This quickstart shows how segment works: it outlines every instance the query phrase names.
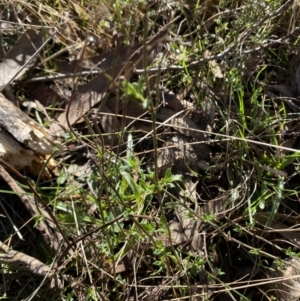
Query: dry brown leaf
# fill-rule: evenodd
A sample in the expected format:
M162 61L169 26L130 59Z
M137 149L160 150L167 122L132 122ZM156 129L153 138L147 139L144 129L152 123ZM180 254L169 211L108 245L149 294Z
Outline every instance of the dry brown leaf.
M50 131L54 134L58 135L62 134L64 129L68 127L68 121L70 125L74 124L95 105L105 98L107 93L112 87L111 83L117 81L122 72L126 71L125 77L129 78L133 68L132 64L128 63L125 65L123 65L115 69L111 70L107 73L102 73L88 83L79 87L75 93L75 95L68 109L64 112L59 115L57 119L57 123L53 122L50 127Z
M5 56L0 66L0 91L9 83L14 79L16 79L20 77L28 70L34 65L38 57L37 56L33 56L38 49L40 49L43 44L43 31L37 32L32 29L29 29L24 33L14 46Z
M118 135L115 134L121 131L121 125L119 121L116 116L113 115L111 110L105 105L100 107L102 108L100 109L101 113L109 113L107 114L101 114L100 117L100 123L105 134L110 134L103 137L107 139L110 146L115 146L118 141Z
M211 152L209 148L206 144L189 144L189 139L182 135L178 134L172 138L172 140L165 143L163 148L158 151L157 164L159 170L163 170L167 167L174 166L173 171L175 173L186 173L190 169L196 171L203 170L202 165L198 164L204 162L210 158L210 154ZM208 167L210 165L207 163Z
M221 195L214 199L208 200L206 204L204 206L200 207L200 214L202 214L204 213L209 215L212 214L219 217L219 218L223 216L224 216L224 211L228 206L228 201L230 197L230 193L226 192L225 192L221 194Z
M184 223L184 225L180 222L173 221L169 224L170 232L171 237L166 236L168 235L163 234L158 237L159 240L161 240L164 246L173 246L184 245L186 249L188 245L191 246L194 251L202 249L202 242L201 237L199 234L199 230L201 223L200 221L196 221L195 219L187 218ZM191 249L189 246L187 249Z
M50 87L44 83L35 83L31 85L28 85L27 87L34 98L38 100L43 106L47 107L51 105L59 104L63 102L63 99Z
M142 116L147 110L145 109L140 105L135 102L137 101L130 101L127 106L127 107L123 109L123 112L122 112L125 118L126 124L127 125L131 123L133 124L133 119ZM126 118L126 117L130 117L131 118Z
M179 100L175 94L166 92L162 92L161 99L163 103L165 103L167 107L177 112L182 111L185 109L183 105L180 100Z
M279 222L274 221L271 223L271 227L278 230L282 230L284 231L279 231L280 235L281 235L287 239L290 243L300 248L300 228L299 231L286 231L289 227L283 223L279 223ZM294 230L296 230L295 228Z
M295 75L295 77L296 91L298 97L300 94L300 64L299 64L296 70Z
M279 93L284 97L283 99L286 104L295 112L298 112L299 110L299 106L295 101L295 95L294 91L292 87L285 84L280 84L272 86L272 89Z
M206 140L206 134L200 131L206 129L200 129L198 125L193 121L187 117L182 117L183 114L179 115L174 111L166 108L161 107L157 112L157 117L160 121L165 122L166 120L170 120L165 124L167 125L174 128L176 131L187 136L187 137L191 137L199 141L203 141ZM176 113L178 115L175 117ZM174 116L173 118L171 117Z
M146 42L146 50L144 51L143 45L139 43L138 44L130 45L123 47L119 49L115 49L97 56L88 58L83 60L75 60L70 63L63 61L58 61L57 64L59 72L67 74L69 73L72 74L76 71L85 71L98 70L104 72L120 66L127 62L132 62L136 68L145 68L148 66L143 66L144 62L142 59L145 54L148 55L148 64L152 62L151 55L152 51L154 50L158 43L164 41L167 35L167 26Z
M141 52L137 52L134 56L133 54L141 47L137 44L133 46L132 45L124 47L120 49L115 49L97 56L84 59L81 61L79 60L75 60L69 63L65 61L57 61L58 71L61 73L68 74L72 74L77 71L85 71L98 70L104 72L109 70L114 67L118 67L126 62L130 61L134 62L139 56Z
M190 177L186 177L185 182L186 190L184 191L180 190L179 195L179 200L185 206L178 205L174 211L177 220L173 220L169 223L170 233L170 237L164 234L160 235L158 239L160 239L164 246L177 245L181 245L185 247L185 249L190 249L196 251L202 250L203 245L203 241L200 234L199 234L201 230L203 225L202 221L195 218L191 218L187 217L190 213L186 206L192 201L197 202L197 197L196 188L199 181L193 182Z
M294 147L296 140L294 138L290 138L286 140L281 143L280 146L287 148L291 148L290 149ZM279 156L282 155L287 154L292 152L285 150L287 149L279 149L278 148L277 153Z
M282 96L289 97L294 97L294 94L292 88L284 84L281 84L277 85L271 86L273 87L271 88L278 92L280 92Z
M206 124L207 122L207 127L212 127L214 125L215 111L215 107L211 99L207 98L205 101L203 109L203 115L205 119Z
M180 223L185 235L186 240L190 243L192 250L197 251L201 250L203 246L203 241L201 238L200 232L204 224L201 220L194 218L187 218L187 215L189 215L189 210L185 207L192 202L197 203L198 197L196 189L199 181L193 182L191 177L185 177L185 186L186 190L184 191L180 190L179 195L179 201L186 206L180 206L175 209L175 213Z
M146 42L145 48L141 45L128 46L120 50L120 49L112 51L101 56L87 59L80 62L80 60L72 62L71 64L60 65L61 70L63 68L64 72L71 73L81 70L92 70L92 69L104 71L90 82L78 88L72 101L67 110L58 116L57 121L52 123L50 127L51 132L57 135L62 134L64 129L69 125L73 125L78 120L94 106L102 100L110 89L114 88L112 84L115 84L120 76L124 75L127 80L132 76L133 68L136 67L148 67L143 65L143 58L145 55L145 50L149 56L159 42L166 40L168 24L157 34ZM151 61L150 57L148 57L148 63L152 62Z

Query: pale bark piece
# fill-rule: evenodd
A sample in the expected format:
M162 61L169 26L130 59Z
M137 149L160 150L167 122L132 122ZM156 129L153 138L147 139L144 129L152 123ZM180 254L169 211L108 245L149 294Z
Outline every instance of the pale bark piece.
M32 165L34 161L39 160L39 159L34 152L21 146L6 130L2 128L0 131L0 158L18 170L19 170Z
M202 132L200 132L206 129L201 129L196 123L187 117L181 116L176 115L176 112L172 110L163 107L158 110L157 114L157 118L163 122L169 119L171 119L165 124L168 126L172 127L178 132L187 136L187 137L191 137L199 141L203 141L207 139L207 135ZM171 117L174 116L173 118Z
M277 277L283 277L283 280L276 282L274 280L274 285L267 292L269 296L276 297L276 300L281 301L298 301L300 297L300 263L299 259L294 258L285 260L286 265L284 269L279 268L275 263L271 268L275 270L268 273L270 278Z
M215 78L224 78L224 76L221 69L219 64L218 64L216 60L211 60L213 61L209 61L208 63L210 70ZM205 58L211 57L212 55L212 54L209 50L205 50L204 55Z
M23 146L31 150L37 154L44 155L51 155L53 152L53 147L55 146L60 147L59 142L54 139L46 128L43 127L33 120L18 108L6 99L3 94L0 93L0 127L5 129L9 134Z
M0 66L0 91L9 83L14 79L16 79L20 77L35 64L38 56L34 56L37 50L42 48L43 42L43 31L37 32L31 28L25 32L9 52L5 56Z
M48 160L47 168L43 168L48 156L53 154L55 145L59 149L61 149L60 143L53 138L47 129L43 127L31 119L23 112L9 101L0 92L0 158L11 166L18 170L26 168L35 176L39 176L41 171L44 171L41 175L43 179L51 178L50 170L54 170L56 167L56 162L52 159Z

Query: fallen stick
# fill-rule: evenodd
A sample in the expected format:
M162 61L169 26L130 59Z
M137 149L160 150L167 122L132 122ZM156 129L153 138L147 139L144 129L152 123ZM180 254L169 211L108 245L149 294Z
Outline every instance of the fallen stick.
M33 274L41 276L46 278L51 279L51 287L56 288L62 288L63 286L62 282L55 271L53 270L47 265L35 258L18 251L12 250L6 245L0 241L0 249L4 253L0 253L0 263L19 269L27 271Z
M33 197L29 195L21 188L4 168L0 163L0 176L8 185L18 196L32 217L37 216L42 216L46 218L40 220L36 227L40 232L44 240L49 247L56 253L58 252L64 239L61 233L57 229L54 224L49 215L43 207L42 209L42 204L38 209L36 203Z

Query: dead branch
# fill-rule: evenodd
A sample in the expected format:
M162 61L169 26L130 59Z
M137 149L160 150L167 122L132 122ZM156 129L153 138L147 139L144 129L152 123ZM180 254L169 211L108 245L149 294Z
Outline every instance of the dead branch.
M41 205L38 209L36 203L33 197L25 193L25 192L15 181L3 167L4 166L0 165L0 176L19 197L24 205L28 211L32 216L42 216L46 219L41 219L36 228L39 230L44 240L50 247L53 251L57 253L59 249L61 244L64 240L62 235L57 230L54 224L49 215Z
M9 266L24 270L36 275L37 275L51 279L54 279L54 274L50 267L42 262L35 258L18 251L12 250L6 245L0 241L0 250L4 252L0 254L0 263L9 265ZM62 283L60 279L56 275L54 283L55 288L63 288Z

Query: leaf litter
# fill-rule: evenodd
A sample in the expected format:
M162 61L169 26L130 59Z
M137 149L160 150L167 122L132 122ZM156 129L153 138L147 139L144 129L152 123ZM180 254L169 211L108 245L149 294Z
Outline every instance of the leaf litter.
M171 43L176 43L180 30L172 41L170 33L175 31L166 15L162 26L152 38L115 49L109 49L97 56L88 56L94 51L84 38L79 38L75 29L68 26L54 43L63 40L74 43L73 51L67 51L66 57L57 56L55 72L42 78L37 73L36 67L44 44L43 34L31 29L27 30L4 57L0 70L0 86L4 87L13 82L16 89L31 85L31 93L39 102L39 114L36 109L30 110L43 121L50 121L50 132L13 106L1 95L3 115L0 121L3 150L12 149L18 153L18 158L2 157L18 170L33 166L33 161L39 159L41 165L46 156L52 155L54 145L61 148L60 160L69 162L68 177L73 177L81 188L79 178L91 176L95 165L99 163L96 153L96 146L111 151L109 161L117 163L127 150L126 160L130 161L133 145L139 168L157 170L158 181L170 172L181 177L182 183L169 189L160 204L156 208L155 201L159 202L159 192L153 199L146 212L156 223L164 212L169 233L155 234L154 239L162 242L163 247L171 249L175 247L189 255L182 260L198 254L206 263L190 270L193 277L187 278L198 288L188 290L192 301L203 296L222 301L228 294L232 299L244 289L231 284L226 286L226 294L210 279L218 276L218 270L223 269L227 283L238 283L239 279L230 270L238 271L244 262L249 266L239 273L249 281L254 279L245 271L251 269L253 257L242 254L239 248L251 236L247 231L245 216L256 217L257 209L253 204L263 202L257 182L262 173L265 179L283 175L286 180L296 178L298 173L286 170L298 157L290 158L290 164L283 162L273 162L267 158L273 152L266 148L253 148L216 139L219 130L234 135L241 132L243 138L260 139L271 135L272 130L278 130L278 143L297 148L298 120L289 117L285 120L277 119L272 126L264 127L263 118L269 119L283 111L282 100L293 113L298 112L299 66L291 77L282 71L271 72L259 69L259 63L268 64L267 48L293 37L288 33L276 42L271 39L249 52L251 32L261 23L276 16L286 17L280 14L290 8L291 1L287 1L238 37L237 42L241 48L237 57L243 61L230 70L233 45L220 51L219 42L203 52L198 60L192 55L186 67L172 64L184 59L185 47L178 47L179 54L172 54ZM110 273L131 277L133 271L136 286L137 278L152 275L154 259L159 259L151 250L154 244L149 237L142 242L129 241L115 249L124 248L125 257L120 250L116 251L113 263L105 264L96 262ZM233 70L242 70L240 76L247 82L262 88L260 98L263 113L257 115L255 120L250 120L248 113L256 100L245 93L241 98L238 89L226 85L227 78L232 75ZM153 283L148 291L138 288L136 293L145 300L178 297L178 292L172 294L167 281ZM234 13L229 10L220 11L208 3L209 12L206 16L203 29L209 40L213 24L218 27L218 16L235 18L247 5L239 4L239 9ZM96 145L87 151L72 151L72 142L62 146L52 136L61 137L71 130L87 146L94 139ZM138 77L143 79L145 83L138 92L144 102L142 107L135 99L128 98L121 83L126 81L136 83ZM193 84L183 84L183 88L163 85L186 69L190 70ZM277 297L294 300L286 286L296 288L295 282L283 282L274 292L282 292ZM124 166L122 186L127 180L132 190L136 189L136 184L143 179L142 175L133 175L134 181L130 182L130 172ZM279 211L272 217L280 222L280 228L273 220L268 227L283 230L289 226ZM97 228L91 227L82 239L89 238L87 246L91 247L93 240L100 241L104 235L96 236ZM284 236L286 242L280 244L284 246L291 244L297 249L297 234ZM144 211L129 218L131 224L141 227ZM104 200L110 196L88 182L93 193ZM77 281L69 275L79 299L85 297ZM75 15L82 15L92 21L79 4L73 3ZM212 84L197 82L205 73L212 75ZM288 204L286 199L283 206L291 215L297 211L297 206ZM249 298L263 292L249 287L244 294ZM147 152L151 150L153 137L157 138L158 150L149 156ZM285 278L299 275L293 269L293 275L285 274L291 269L288 264L282 270ZM197 13L190 22L184 14L184 19L192 26L199 21ZM281 195L280 187L275 187L268 196ZM277 245L270 234L268 252ZM272 262L266 254L262 253L267 263L265 269L271 266ZM178 277L180 271L171 264L168 268L176 271L172 277ZM159 64L156 56L161 53L165 57ZM35 176L40 167L35 166L30 170ZM262 244L259 235L255 242L258 249ZM108 168L102 161L104 174L109 175ZM232 107L238 98L240 111ZM86 136L90 128L94 130L92 138ZM233 220L241 222L238 228L232 226ZM261 235L265 234L263 227L255 228ZM134 135L129 151L129 133ZM181 36L182 41L193 34L187 30L187 36ZM92 215L98 215L97 207L93 206ZM126 196L132 204L137 201L131 196ZM239 118L243 111L249 120ZM205 72L199 68L208 62ZM234 185L238 176L242 179L238 185ZM258 158L271 167L256 162ZM100 275L97 281L101 282L106 276ZM92 249L88 256L94 257L95 253ZM282 159L290 154L281 152ZM67 78L67 82L60 79L56 75ZM71 243L66 249L74 248L75 244ZM223 42L227 43L228 36L224 35ZM24 158L30 154L29 159L23 164ZM120 226L115 226L115 232L120 231ZM59 102L59 108L50 108ZM234 233L242 233L242 239ZM65 259L63 251L59 259ZM276 256L284 257L283 251ZM34 84L34 78L41 84ZM277 277L269 273L267 277ZM252 121L253 128L248 129ZM292 179L290 185L295 188ZM34 267L28 270L34 273ZM243 156L238 150L243 149Z

